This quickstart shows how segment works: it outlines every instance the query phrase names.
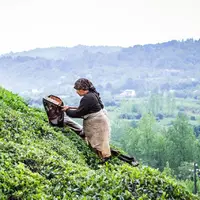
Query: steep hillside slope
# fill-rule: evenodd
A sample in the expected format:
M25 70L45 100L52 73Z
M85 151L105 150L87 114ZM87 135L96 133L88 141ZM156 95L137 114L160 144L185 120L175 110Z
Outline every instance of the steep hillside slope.
M8 199L12 200L31 199L39 200L40 199L130 199L198 199L191 194L173 180L165 176L156 170L146 167L134 168L126 164L122 163L116 158L108 164L101 166L98 165L99 160L96 156L76 134L67 129L52 128L48 124L46 116L42 111L30 108L26 104L19 96L13 94L0 87L0 200Z

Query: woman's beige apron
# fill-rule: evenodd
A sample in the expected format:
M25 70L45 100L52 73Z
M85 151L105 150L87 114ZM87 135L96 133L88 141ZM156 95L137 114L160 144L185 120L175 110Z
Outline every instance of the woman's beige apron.
M110 131L110 127L109 120L104 110L101 110L98 112L86 115L83 118L83 130L88 142L92 147L93 148L98 151L101 152L103 158L111 156L110 146L109 145Z

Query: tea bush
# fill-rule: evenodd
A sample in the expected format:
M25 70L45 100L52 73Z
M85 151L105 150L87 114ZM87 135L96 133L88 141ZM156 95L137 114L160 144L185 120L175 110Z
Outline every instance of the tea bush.
M186 200L193 199L198 199L198 197L194 196L174 180L161 173L157 170L142 166L135 168L115 158L104 165L98 165L99 160L95 153L90 149L82 139L73 132L66 128L54 128L49 126L45 113L41 110L28 107L22 98L0 87L0 200L19 200L23 199L38 200L53 199L51 200L72 199L86 200L115 199L172 199Z

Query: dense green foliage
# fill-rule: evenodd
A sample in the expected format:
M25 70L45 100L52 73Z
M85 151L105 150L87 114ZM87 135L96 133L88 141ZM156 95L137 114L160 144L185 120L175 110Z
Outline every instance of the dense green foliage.
M77 135L66 128L62 129L54 128L49 126L45 114L41 111L37 109L29 108L21 98L0 87L0 199L4 200L9 199L37 199L96 199L155 199L179 199L192 200L198 198L191 194L174 180L162 174L157 170L147 167L134 168L115 159L105 165L98 165L99 161L97 157L91 150Z
M190 171L194 167L186 167L195 162L199 165L200 161L199 151L200 149L199 126L199 114L200 110L199 105L199 100L175 98L172 96L159 94L158 96L154 94L146 98L134 98L124 99L118 107L114 106L108 108L112 124L112 142L116 145L123 149L131 155L134 155L147 165L155 168L159 168L161 171L166 167L166 163L169 163L169 167L173 170L173 175L182 180L190 179L193 175Z
M200 162L198 154L199 150L200 141L195 138L192 127L188 123L187 118L184 116L178 117L168 129L168 130L158 128L155 119L152 115L146 115L139 121L138 127L134 128L129 128L121 139L122 140L121 147L131 154L133 153L143 160L144 163L156 168L160 168L160 170L163 170L167 162L169 162L169 166L174 170L177 175L179 174L179 167L185 162L191 163L195 161L198 163ZM186 179L187 177L181 177Z

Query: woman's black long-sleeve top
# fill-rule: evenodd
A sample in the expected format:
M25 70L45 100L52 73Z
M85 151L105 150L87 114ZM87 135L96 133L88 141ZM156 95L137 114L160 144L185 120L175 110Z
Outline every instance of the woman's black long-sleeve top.
M99 97L98 97L96 93L92 92L89 92L83 96L80 102L80 104L78 108L76 109L68 109L66 112L66 113L69 117L76 118L80 118L84 116L85 115L93 113L100 111L103 107L103 105Z

